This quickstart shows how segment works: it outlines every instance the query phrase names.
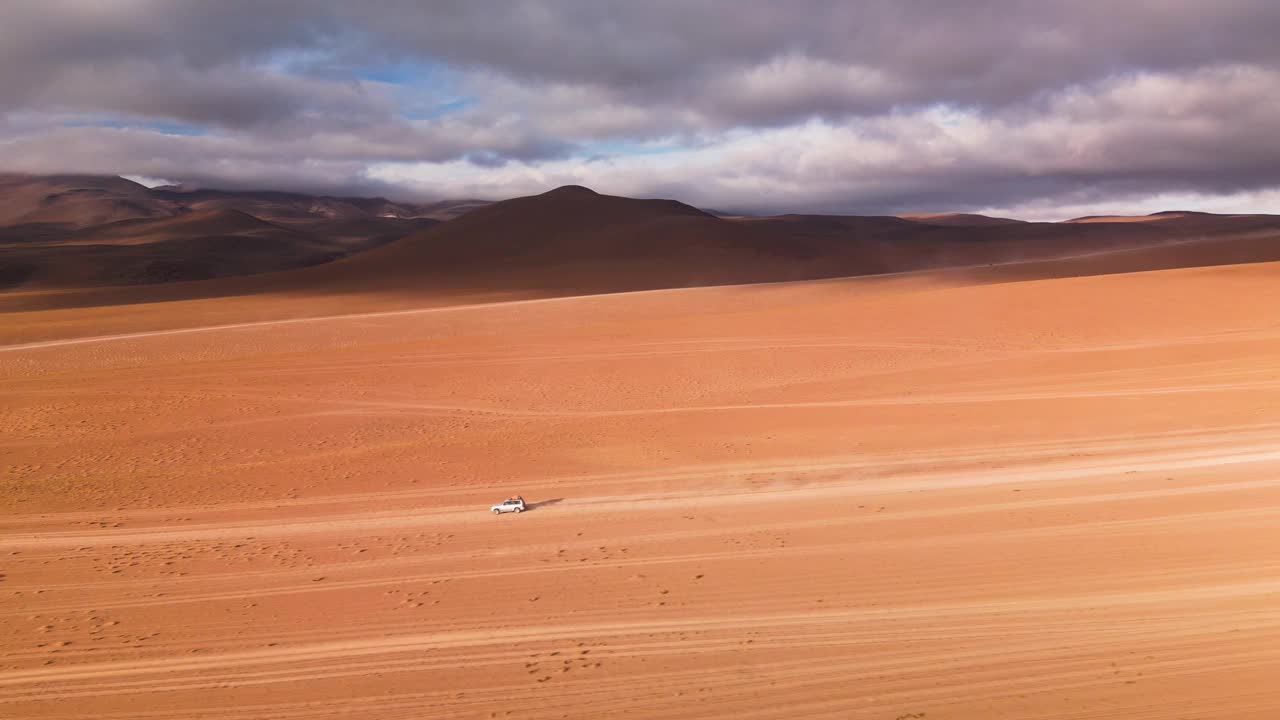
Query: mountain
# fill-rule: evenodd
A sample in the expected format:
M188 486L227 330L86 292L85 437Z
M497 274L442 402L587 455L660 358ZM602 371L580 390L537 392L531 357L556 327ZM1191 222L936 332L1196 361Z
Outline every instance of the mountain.
M352 250L340 240L278 226L236 210L197 210L166 217L130 219L73 230L54 236L0 247L7 283L56 287L86 287L161 283L255 274L298 267L336 259Z
M76 288L165 283L267 273L323 263L376 247L484 204L479 201L446 201L425 205L398 203L382 198L346 198L278 192L237 192L206 189L150 188L120 177L76 175L33 176L0 174L0 288Z
M477 200L448 200L423 204L401 203L378 197L372 198L321 196L271 191L231 191L207 189L187 190L169 187L152 189L151 196L191 209L231 209L238 210L275 223L289 225L306 225L342 220L377 218L394 219L449 219L488 203Z
M911 218L801 215L722 218L673 200L645 200L602 195L582 187L568 186L538 195L502 201L364 253L300 273L288 282L361 291L373 288L417 290L441 294L511 293L537 296L808 279L949 268L1024 265L1044 275L1061 272L1052 263L1084 273L1106 272L1095 258L1115 256L1122 271L1193 264L1280 259L1279 218L1268 216L1260 226L1218 216L1220 226L1207 236L1187 219L1162 223L1096 224L1034 223L996 219L926 222Z
M95 195L115 206L123 198L138 200L137 217L78 228L65 221L56 231L33 232L31 224L10 226L8 240L0 232L0 283L23 293L0 298L0 308L60 307L268 293L351 295L375 293L444 302L503 297L541 297L739 283L755 283L936 270L999 281L1280 260L1280 217L1169 213L1138 222L1037 223L957 214L912 217L796 215L720 217L675 200L618 198L576 186L488 204L412 206L381 199L318 197L288 193L158 190L104 180ZM450 213L461 207L467 210L446 221L404 216L426 212ZM33 193L28 189L22 216L30 217Z
M128 219L171 216L180 211L174 205L156 197L143 185L118 177L63 175L37 177L18 175L0 175L0 227L27 226L27 233L77 228Z

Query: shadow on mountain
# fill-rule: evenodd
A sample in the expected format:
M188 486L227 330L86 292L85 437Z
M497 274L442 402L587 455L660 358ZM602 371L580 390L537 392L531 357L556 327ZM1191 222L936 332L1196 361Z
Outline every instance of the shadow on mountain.
M102 215L83 212L61 221L38 207L20 216L9 202L8 217L18 220L0 235L0 284L11 291L0 297L0 308L8 311L277 293L290 296L378 294L443 303L479 298L529 298L729 284L788 281L946 269L969 281L1002 281L1280 260L1280 218L1271 215L1230 216L1174 212L1141 218L1095 218L1063 223L1034 223L972 215L718 217L680 202L607 196L577 186L475 207L445 222L411 215L422 210L380 199L318 198L296 194L153 191L138 186L150 201L185 205L162 217L160 204L137 203L148 215L77 228L73 220ZM102 193L116 209L130 186L103 182Z

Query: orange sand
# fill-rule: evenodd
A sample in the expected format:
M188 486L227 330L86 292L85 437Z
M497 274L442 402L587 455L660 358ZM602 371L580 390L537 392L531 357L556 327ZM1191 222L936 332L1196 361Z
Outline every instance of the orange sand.
M1280 705L1280 533L1280 264L1260 264L1027 282L964 284L929 276L675 290L403 312L306 320L210 329L179 305L67 311L37 333L47 314L9 315L0 364L4 515L0 519L0 717L252 720L295 718L820 718L891 719L1274 718ZM204 301L219 324L271 320L268 297ZM486 506L518 491L534 506L524 515L489 516Z

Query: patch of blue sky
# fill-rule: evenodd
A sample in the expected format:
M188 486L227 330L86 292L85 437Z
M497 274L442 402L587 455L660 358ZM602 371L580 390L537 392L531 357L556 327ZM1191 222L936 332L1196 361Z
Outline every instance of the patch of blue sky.
M169 121L141 120L107 117L82 117L65 120L60 124L64 127L88 127L112 129L141 129L167 135L190 136L200 136L208 134L209 130L203 126L193 124Z
M605 157L662 155L689 149L685 144L669 140L657 141L638 141L622 139L612 139L608 140L583 142L576 145L577 154L592 157Z
M356 68L352 71L361 80L383 84L399 104L401 115L410 120L430 120L462 112L479 104L480 99L463 91L461 75L452 67L447 64L429 61L416 60L381 64Z
M262 61L262 68L285 75L324 77L331 80L348 79L377 85L395 101L402 117L408 120L432 120L463 111L477 104L480 100L462 91L462 74L449 64L422 58L387 59L357 63L329 51L313 49L286 49L273 52Z
M432 120L461 112L478 104L479 98L468 96L439 100L424 98L400 98L401 110L401 115L410 120Z
M260 61L260 67L265 70L286 75L321 75L345 72L345 69L332 52L324 50L288 48L273 51Z
M432 62L412 61L396 61L352 68L352 72L360 79L389 84L420 86L426 84L440 84L449 81L451 73L445 64Z
M416 89L422 92L433 92L437 94L449 94L454 92L460 80L460 75L456 69L445 63L426 60L405 60L352 67L351 71L358 79Z
M118 119L95 117L79 117L65 120L60 123L62 127L76 128L85 127L89 127L113 129L125 129L133 126L135 124Z
M139 123L138 126L164 134L168 135L191 136L202 136L208 134L209 130L205 127L193 124L174 122L152 122Z

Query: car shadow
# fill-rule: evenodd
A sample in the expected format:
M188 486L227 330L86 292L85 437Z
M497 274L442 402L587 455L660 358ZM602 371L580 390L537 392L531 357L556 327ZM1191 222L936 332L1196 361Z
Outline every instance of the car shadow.
M530 503L526 503L525 507L526 511L535 510L547 506L553 505L562 502L564 498L556 498Z

